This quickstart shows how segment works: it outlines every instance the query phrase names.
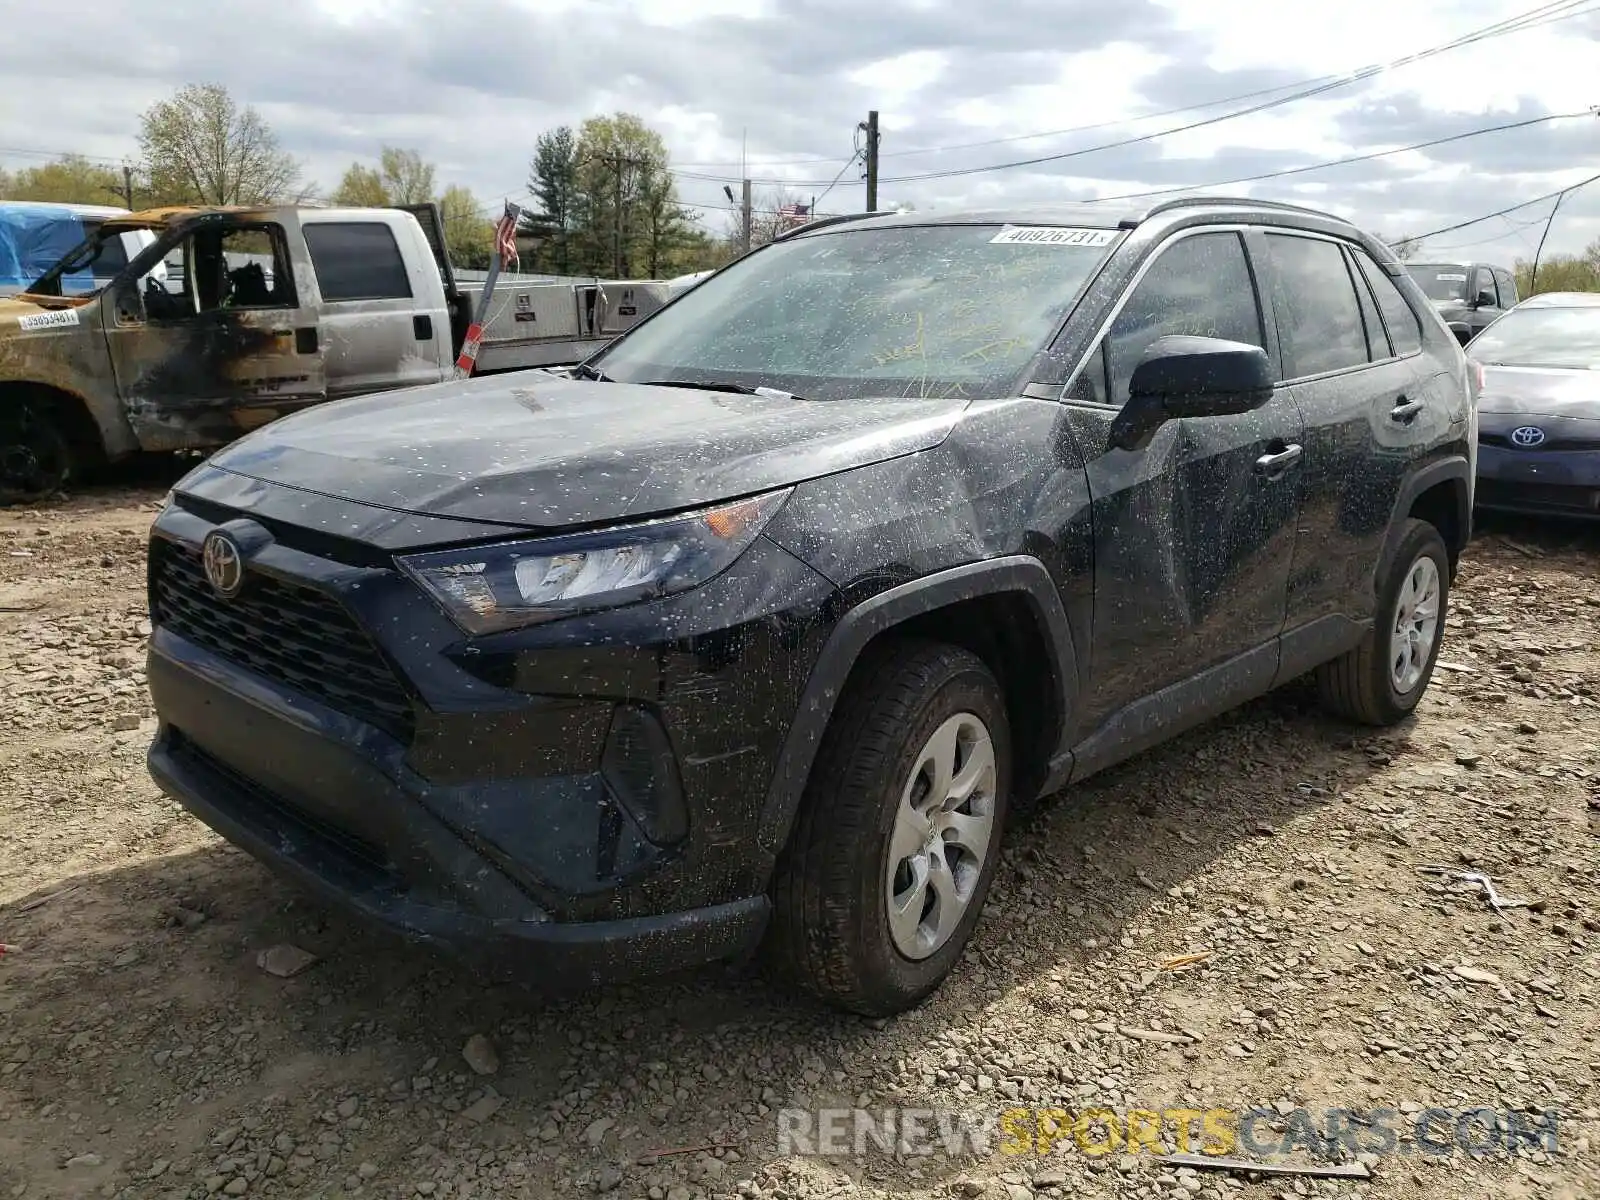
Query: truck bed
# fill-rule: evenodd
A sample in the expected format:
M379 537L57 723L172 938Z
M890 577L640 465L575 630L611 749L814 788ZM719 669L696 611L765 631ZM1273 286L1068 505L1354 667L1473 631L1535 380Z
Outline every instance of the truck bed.
M580 361L662 305L670 298L667 285L661 281L519 282L502 277L492 295L477 361L477 372L484 373L573 364ZM483 283L459 281L456 287L470 312L475 312L483 290Z

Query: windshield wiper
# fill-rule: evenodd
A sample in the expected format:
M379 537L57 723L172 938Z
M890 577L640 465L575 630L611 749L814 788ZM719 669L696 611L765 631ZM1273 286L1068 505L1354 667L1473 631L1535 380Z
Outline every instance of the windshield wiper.
M779 389L733 383L703 383L684 380L662 379L641 381L642 386L674 387L780 399L804 400L807 398Z
M616 382L593 366L585 362L577 365L570 370L571 377L588 379L603 382Z

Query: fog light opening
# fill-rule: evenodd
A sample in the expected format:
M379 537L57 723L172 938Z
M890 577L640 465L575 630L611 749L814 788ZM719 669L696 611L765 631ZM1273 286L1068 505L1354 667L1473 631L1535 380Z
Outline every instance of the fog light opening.
M601 774L617 803L634 819L651 842L664 847L678 843L688 832L688 818L677 764L666 730L651 711L637 706L616 706L602 755Z

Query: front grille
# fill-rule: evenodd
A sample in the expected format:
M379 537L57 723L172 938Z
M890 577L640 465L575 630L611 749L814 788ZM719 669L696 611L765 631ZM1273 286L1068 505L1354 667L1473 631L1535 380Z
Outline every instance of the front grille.
M1534 483L1508 483L1504 481L1478 479L1476 496L1477 502L1488 507L1534 507L1577 514L1600 514L1600 488Z
M372 640L340 603L314 588L289 583L257 571L248 572L246 588L231 601L219 597L206 580L198 551L158 538L151 544L152 620L227 660L384 731L408 745L414 732L414 711L407 694Z

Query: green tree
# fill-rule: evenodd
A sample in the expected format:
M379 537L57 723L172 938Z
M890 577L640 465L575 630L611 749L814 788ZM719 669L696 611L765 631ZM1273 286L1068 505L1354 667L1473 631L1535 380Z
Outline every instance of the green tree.
M67 155L50 164L26 168L9 177L0 172L0 197L8 200L107 205L123 203L123 178L120 172L106 166L95 164L79 155Z
M435 199L435 167L424 161L416 151L384 146L380 152L380 164L382 183L390 203L404 205L427 203Z
M638 273L654 257L659 264L662 249L682 233L685 222L669 169L669 158L663 138L634 114L622 112L584 120L577 137L578 202L574 205L581 236L575 239L588 271L626 278ZM652 207L660 219L652 219Z
M354 162L346 171L332 197L334 204L355 207L383 207L391 203L384 181L377 170Z
M1563 291L1600 292L1600 238L1596 238L1578 255L1546 255L1540 258L1537 280L1532 279L1532 261L1518 259L1513 266L1519 294L1523 299L1534 294Z
M307 194L299 187L302 171L298 161L282 150L273 131L251 106L239 107L225 87L210 83L185 85L170 98L156 103L141 115L139 138L149 190L159 203L254 204L292 201Z
M462 186L449 185L438 200L452 262L455 267L476 270L488 269L493 255L494 222L483 216L483 207L470 190Z
M538 136L527 189L537 205L537 211L525 213L520 224L522 232L540 239L542 243L536 257L539 263L555 273L568 274L573 268L571 239L576 227L579 201L577 139L572 127L564 125Z

